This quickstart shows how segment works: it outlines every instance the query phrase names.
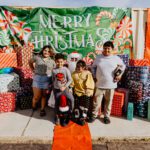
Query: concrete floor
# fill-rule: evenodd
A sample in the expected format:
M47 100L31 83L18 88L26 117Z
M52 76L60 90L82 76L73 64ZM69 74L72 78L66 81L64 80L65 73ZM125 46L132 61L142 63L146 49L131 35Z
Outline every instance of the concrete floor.
M49 108L46 109L47 115L48 116L42 117L39 116L39 110L33 113L32 110L17 110L16 112L2 113L0 115L0 138L1 138L10 137L8 138L15 137L19 138L26 137L30 138L34 137L39 139L43 139L44 138L48 140L52 140L53 138L53 131L54 127L53 118L53 110ZM133 121L129 121L124 118L120 118L111 116L111 124L107 125L103 124L102 120L98 119L93 123L89 123L89 126L91 134L92 140L97 140L101 138L111 138L118 139L123 138L121 139L128 138L150 138L150 122L149 122L145 119L138 118L134 118Z

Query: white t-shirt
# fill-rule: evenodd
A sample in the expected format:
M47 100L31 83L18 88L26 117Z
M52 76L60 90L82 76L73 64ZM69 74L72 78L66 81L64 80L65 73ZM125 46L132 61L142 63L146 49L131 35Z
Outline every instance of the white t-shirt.
M108 89L112 89L117 87L117 82L115 82L113 81L114 77L114 70L116 69L117 65L121 65L122 67L123 72L125 69L125 65L120 57L116 56L117 55L105 56L102 54L103 55L98 55L94 62L92 66L92 70L93 74L97 80L96 85L97 88Z

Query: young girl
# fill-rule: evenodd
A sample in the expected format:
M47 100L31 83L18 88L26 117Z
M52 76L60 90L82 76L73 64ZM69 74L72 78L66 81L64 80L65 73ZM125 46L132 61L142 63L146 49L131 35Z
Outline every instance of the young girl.
M36 110L37 108L37 103L41 97L41 108L40 115L41 117L46 115L45 109L46 99L46 92L48 89L50 83L51 85L52 81L52 69L54 68L55 64L55 63L51 58L50 56L53 56L53 50L51 46L47 45L48 46L44 46L39 54L39 55L34 56L29 62L29 65L32 70L34 74L33 79L33 85L32 83L33 90L33 94L34 94L32 102L32 106L33 110Z
M85 123L85 119L87 118L88 111L90 106L91 97L93 96L94 91L94 87L95 87L93 78L91 73L87 70L86 69L86 64L83 60L79 60L77 63L75 73L74 71L72 75L73 81L71 85L73 87L73 91L75 100L75 118L77 118L77 122L82 125L86 124Z

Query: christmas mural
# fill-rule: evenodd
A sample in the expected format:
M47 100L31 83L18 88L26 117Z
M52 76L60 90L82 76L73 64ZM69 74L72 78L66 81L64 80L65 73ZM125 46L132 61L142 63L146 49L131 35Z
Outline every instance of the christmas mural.
M15 45L21 45L24 43L33 45L36 50L39 50L45 45L51 44L57 53L58 52L69 54L75 51L82 54L84 61L85 59L89 65L96 54L100 54L102 50L103 43L109 40L113 41L115 48L115 54L132 54L132 37L131 10L128 8L125 9L119 8L89 7L81 8L36 8L28 10L18 9L7 7L0 7L0 43L1 51L5 51L7 49L13 49Z

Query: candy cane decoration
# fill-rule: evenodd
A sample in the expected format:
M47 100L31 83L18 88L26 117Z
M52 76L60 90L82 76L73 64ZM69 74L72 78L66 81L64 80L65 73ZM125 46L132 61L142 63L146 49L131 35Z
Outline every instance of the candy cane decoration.
M93 56L95 60L96 56L93 52L90 52L90 54L89 52L87 56L83 58L83 61L85 61L87 65L91 65L93 63L93 59L92 59L88 56L93 55Z
M107 11L103 11L99 13L96 18L96 25L98 26L100 21L102 17L107 17L111 19L113 19L113 15L109 12Z

